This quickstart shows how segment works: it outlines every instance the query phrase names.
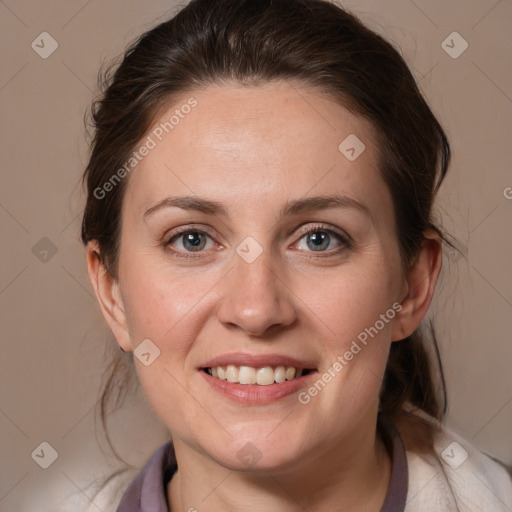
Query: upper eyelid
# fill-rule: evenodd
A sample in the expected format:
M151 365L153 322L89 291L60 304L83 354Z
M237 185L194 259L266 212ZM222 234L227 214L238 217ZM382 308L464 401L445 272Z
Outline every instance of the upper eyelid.
M350 240L351 238L345 231L339 228L332 227L328 225L320 223L309 223L309 222L300 226L300 227L296 230L300 232L301 236L307 234L312 231L324 231L333 233L343 238ZM307 226L309 224L313 224L306 228L302 229L303 226Z

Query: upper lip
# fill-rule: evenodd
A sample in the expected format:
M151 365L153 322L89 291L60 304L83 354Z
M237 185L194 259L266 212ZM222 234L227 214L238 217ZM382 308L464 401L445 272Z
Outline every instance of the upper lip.
M235 353L225 354L212 358L201 365L201 368L208 368L231 365L240 366L247 366L257 368L268 366L274 367L281 366L291 366L300 369L313 369L316 367L310 362L279 354L251 354L239 352Z

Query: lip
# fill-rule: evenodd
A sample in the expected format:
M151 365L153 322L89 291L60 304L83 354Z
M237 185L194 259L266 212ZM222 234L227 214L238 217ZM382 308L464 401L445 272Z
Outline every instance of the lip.
M213 390L230 399L236 402L249 405L264 404L269 404L290 395L298 392L302 387L306 386L309 379L318 373L315 369L306 375L281 383L276 383L265 386L254 384L243 384L231 383L211 376L201 368L199 372Z
M216 356L198 367L199 372L203 377L210 388L225 397L237 402L249 405L260 404L269 404L297 392L306 385L309 379L318 372L314 363L310 360L303 360L279 354L252 354L239 352ZM256 368L267 366L292 366L298 369L307 369L311 370L308 374L282 383L276 383L264 386L255 384L243 384L233 383L213 377L204 371L207 368L231 365L239 366L248 366Z
M316 369L316 365L310 361L306 361L279 354L252 354L238 352L221 355L207 361L199 367L201 369L222 366L234 365L237 366L248 366L256 368L260 368L266 366L292 366L298 369Z

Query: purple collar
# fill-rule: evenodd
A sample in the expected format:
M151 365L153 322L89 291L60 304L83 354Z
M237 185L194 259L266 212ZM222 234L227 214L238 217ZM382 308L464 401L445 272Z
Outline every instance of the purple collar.
M132 482L124 494L116 512L170 512L167 500L166 488L168 483L177 469L177 464L172 443L168 441L157 449L142 470ZM387 448L392 458L392 470L390 482L385 500L379 512L404 512L408 486L408 470L405 449L401 438L394 424L379 414L378 426Z
M394 424L388 419L381 414L378 415L378 426L384 441L392 460L392 471L387 493L385 500L379 512L402 512L405 510L408 488L408 470L406 454L404 445L400 435Z

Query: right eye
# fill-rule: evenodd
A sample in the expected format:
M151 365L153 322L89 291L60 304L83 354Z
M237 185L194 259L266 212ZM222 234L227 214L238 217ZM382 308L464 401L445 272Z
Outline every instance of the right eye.
M214 243L210 236L206 232L188 228L174 233L169 237L165 243L165 246L177 256L180 257L194 257L196 256L187 255L187 253L195 253L204 252L203 250L207 244L209 238L213 244Z

